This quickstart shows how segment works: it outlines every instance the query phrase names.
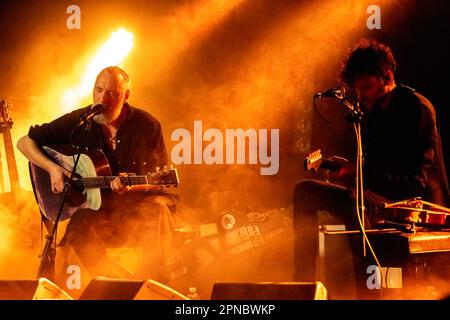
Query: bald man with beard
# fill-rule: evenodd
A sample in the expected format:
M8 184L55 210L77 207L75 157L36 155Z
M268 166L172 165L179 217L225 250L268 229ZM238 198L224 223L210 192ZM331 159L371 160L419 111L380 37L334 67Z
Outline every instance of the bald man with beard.
M27 135L18 140L18 149L32 162L49 173L53 193L62 193L64 183L71 173L54 162L42 151L42 146L69 145L101 150L107 158L113 175L125 175L132 173L145 175L159 167L167 166L167 155L160 123L150 113L132 106L128 102L130 95L130 79L126 72L119 67L114 66L103 69L97 76L93 91L93 105L66 114L48 123L31 127ZM110 190L104 193L101 210L81 209L72 215L65 234L59 245L71 245L83 264L93 277L98 276L145 279L150 278L164 282L168 278L166 269L168 253L171 246L174 215L177 197L155 186L130 186L122 184L121 179L117 178L110 183ZM134 246L142 249L141 258L136 273L132 274L108 258L107 247L123 247ZM94 116L89 130L77 127L81 118L89 112L94 105L103 104L103 112Z

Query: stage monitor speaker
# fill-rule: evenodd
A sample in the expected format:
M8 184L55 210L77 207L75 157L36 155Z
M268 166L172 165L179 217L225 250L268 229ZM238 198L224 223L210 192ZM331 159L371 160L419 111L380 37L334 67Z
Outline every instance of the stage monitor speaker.
M211 300L327 300L327 291L324 285L320 282L263 282L249 283L227 282L216 282L213 287L211 296Z
M98 277L92 280L80 296L79 300L188 300L188 298L174 290L160 283L153 280L139 280L117 279Z
M54 283L45 278L41 278L37 279L13 280L0 280L0 300L73 300L71 297Z
M156 281L152 280L146 280L142 286L140 290L135 297L134 300L190 300L186 296Z

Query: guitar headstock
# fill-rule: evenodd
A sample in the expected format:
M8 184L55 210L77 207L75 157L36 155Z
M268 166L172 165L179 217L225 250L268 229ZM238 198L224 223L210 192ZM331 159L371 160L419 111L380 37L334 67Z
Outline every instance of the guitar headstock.
M319 149L315 151L309 154L309 155L304 161L304 166L305 170L310 170L314 172L315 173L317 173L319 169L323 158L321 153L321 149Z
M11 128L13 124L13 122L10 111L10 107L11 107L4 99L0 100L0 126L3 127L7 127Z
M163 168L159 168L158 166L154 172L150 172L147 174L147 178L150 184L165 186L170 187L168 186L172 186L176 187L179 183L179 179L177 171L177 169L173 168L168 168L166 166Z

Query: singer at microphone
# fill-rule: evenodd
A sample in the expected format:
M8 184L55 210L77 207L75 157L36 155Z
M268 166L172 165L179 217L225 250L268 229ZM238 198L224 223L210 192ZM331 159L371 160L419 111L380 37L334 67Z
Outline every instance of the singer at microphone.
M314 94L314 98L331 97L335 97L338 95L345 95L345 89L341 87L336 87L327 90L323 92Z

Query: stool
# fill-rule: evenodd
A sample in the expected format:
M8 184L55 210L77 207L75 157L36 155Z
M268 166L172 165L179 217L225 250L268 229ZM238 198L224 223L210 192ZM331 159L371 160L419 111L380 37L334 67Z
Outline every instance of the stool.
M391 298L410 294L410 298L417 298L411 288L426 287L419 292L424 295L421 299L436 298L440 295L428 287L434 287L433 278L431 270L436 259L450 259L450 236L450 232L444 231L429 231L421 230L414 233L408 233L392 228L380 229L366 230L367 235L381 264L383 274L388 281L382 285L388 289L383 289L383 296L386 292L391 294ZM357 230L346 230L344 225L321 225L319 229L318 257L317 279L324 282L328 289L331 297L342 299L354 299L359 295L358 288L364 287L366 283L356 283L357 279L361 281L370 276L368 265L376 265L367 246L367 257L362 259L360 251L362 247L361 232ZM349 241L353 235L359 240L351 243L358 246L359 255L355 261L355 246L352 250ZM380 290L370 290L363 288L368 298L375 298ZM361 264L354 261L363 262L364 270L355 270L355 265L360 268ZM450 276L450 270L444 270L442 278ZM423 294L426 290L430 290L427 294ZM442 295L448 294L448 292L442 292ZM449 265L447 262L440 265ZM389 277L386 276L389 271ZM395 273L396 277L392 277Z

